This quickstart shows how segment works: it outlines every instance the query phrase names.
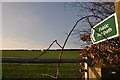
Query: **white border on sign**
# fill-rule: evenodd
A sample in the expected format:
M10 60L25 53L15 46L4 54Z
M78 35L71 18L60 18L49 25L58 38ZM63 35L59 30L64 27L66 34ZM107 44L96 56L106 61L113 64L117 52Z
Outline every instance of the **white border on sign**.
M118 25L118 23L116 13L115 13L111 15L99 23L92 28L95 28L96 27L105 21L113 16L115 16L115 21L117 33L116 35L106 38L109 39L113 39L111 38L118 37L119 36ZM92 36L94 34L93 32L94 31L96 30L92 29L90 30L92 31L93 34L92 34L91 35L91 40L93 44L95 44L105 41L106 39L104 39L96 42L92 41L94 40L94 37Z

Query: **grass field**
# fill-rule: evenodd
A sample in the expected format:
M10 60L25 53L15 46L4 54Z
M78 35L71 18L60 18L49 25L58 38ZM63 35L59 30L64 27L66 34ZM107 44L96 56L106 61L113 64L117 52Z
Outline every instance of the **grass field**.
M21 58L33 58L41 54L43 52L41 51L2 51L2 57L11 57L16 58L14 57ZM73 58L71 59L78 58L79 58L80 51L64 51L63 54L62 58L67 58L65 59ZM41 56L40 58L58 58L59 56L60 51L48 51L48 52Z
M36 78L41 80L44 79L52 79L49 77L41 75L43 74L49 74L55 76L56 72L57 65L56 63L44 64L24 64L20 65L16 64L4 63L2 65L2 75L3 79L19 78L23 78L28 79L33 78L31 79L36 80ZM79 71L78 71L80 68L79 63L62 63L60 69L60 78L75 78L80 79L81 77L81 75ZM12 57L16 58L14 57L21 58L33 58L37 56L41 53L43 52L41 51L2 51L2 57ZM64 51L63 56L62 58L66 59L70 58L74 59L75 58L79 58L80 51ZM48 52L40 57L41 58L58 58L59 54L59 52L55 51L48 51Z

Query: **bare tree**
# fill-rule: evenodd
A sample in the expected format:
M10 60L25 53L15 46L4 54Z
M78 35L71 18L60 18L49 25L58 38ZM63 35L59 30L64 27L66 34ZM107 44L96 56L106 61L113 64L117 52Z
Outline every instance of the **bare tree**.
M119 55L120 51L120 43L118 37L116 38L111 39L100 43L98 44L93 45L91 42L90 35L91 31L90 31L93 26L95 26L95 25L103 20L110 15L114 13L115 13L115 9L114 2L74 2L76 3L72 3L72 7L74 7L78 9L79 11L78 16L81 20L81 24L79 24L79 27L84 27L83 30L79 30L79 28L75 29L73 35L76 35L80 37L80 41L81 40L87 44L91 45L90 46L83 50L82 53L87 55L88 57L92 59L93 63L92 61L92 64L96 65L94 64L100 63L101 60L103 60L107 62L112 65L114 64L116 66L120 66L120 53Z
M84 24L80 25L82 24L78 25L81 27L85 27L86 28L82 30L85 32L90 33L90 29L95 25L107 17L115 12L115 10L114 3L112 2L74 2L76 3L72 3L72 6L77 8L79 11L78 16L79 18L83 18L82 23ZM74 30L74 34L79 34L83 31L76 29L78 30ZM84 18L82 17L86 17Z

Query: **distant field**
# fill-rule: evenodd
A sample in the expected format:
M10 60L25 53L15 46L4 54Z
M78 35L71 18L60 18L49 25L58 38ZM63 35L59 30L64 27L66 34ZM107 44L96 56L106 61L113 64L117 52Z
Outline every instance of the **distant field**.
M31 79L36 80L36 78L41 80L45 78L45 79L48 78L48 80L52 78L44 76L40 75L42 74L50 74L54 76L56 72L57 65L56 63L46 64L23 64L18 66L18 64L3 63L2 66L2 74L3 72L2 77L5 78L9 78L7 79L14 78L28 78L26 79L33 78ZM61 63L60 72L60 78L76 78L80 80L81 76L80 72L79 71L80 68L79 63L63 63L62 65ZM2 57L10 57L25 58L33 58L37 56L41 53L43 52L41 51L2 51ZM79 58L80 51L64 51L62 59L63 57L65 59L70 58L68 59L73 58L71 59L75 58ZM59 52L55 51L48 51L48 52L41 56L40 58L58 58L59 54Z
M12 57L16 58L14 57L21 58L33 58L41 54L43 52L41 51L2 51L2 57ZM63 54L62 58L79 58L80 51L64 51ZM60 51L48 51L48 52L41 56L40 58L58 58Z

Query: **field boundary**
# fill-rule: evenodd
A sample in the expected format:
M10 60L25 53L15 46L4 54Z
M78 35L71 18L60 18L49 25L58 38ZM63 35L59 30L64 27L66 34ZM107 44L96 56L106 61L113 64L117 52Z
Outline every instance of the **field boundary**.
M34 60L31 58L2 58L2 63L58 63L59 61L59 59L34 59ZM77 59L61 59L60 63L74 63L87 62L87 61L88 60L79 58Z

